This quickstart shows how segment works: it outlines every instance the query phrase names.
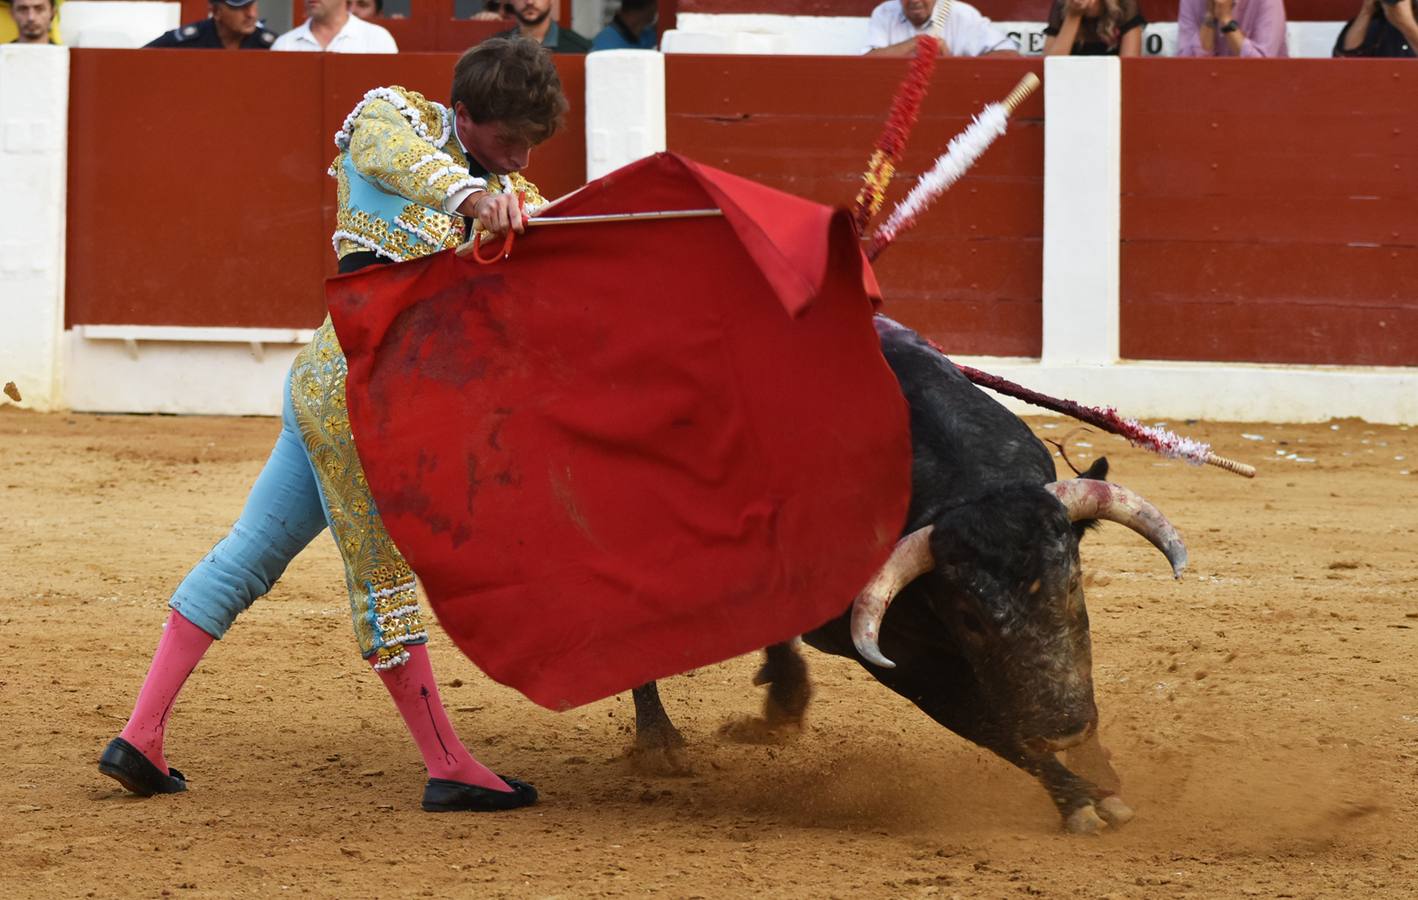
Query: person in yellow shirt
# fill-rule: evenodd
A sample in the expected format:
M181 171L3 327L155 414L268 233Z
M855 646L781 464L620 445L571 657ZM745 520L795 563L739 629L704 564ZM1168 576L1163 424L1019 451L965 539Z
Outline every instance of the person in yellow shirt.
M60 44L59 10L62 0L0 0L0 44L13 43L39 43ZM22 28L22 24L31 26L36 15L41 18L48 15L48 21L38 36L24 33L32 28ZM17 17L24 22L17 21L16 4L21 7ZM41 36L47 32L47 40Z

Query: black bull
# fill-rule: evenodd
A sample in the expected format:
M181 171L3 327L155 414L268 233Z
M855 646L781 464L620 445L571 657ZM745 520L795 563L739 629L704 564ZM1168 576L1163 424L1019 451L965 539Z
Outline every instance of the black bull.
M1108 465L1101 458L1082 478L1056 483L1052 454L1019 419L968 381L948 359L906 327L878 316L882 350L908 401L913 448L912 497L904 536L880 574L842 614L802 638L821 652L855 659L881 683L906 698L940 724L1036 776L1053 799L1069 831L1091 832L1127 821L1133 813L1115 793L1119 782L1097 740L1088 619L1083 595L1078 546L1084 532L1101 518L1122 522L1143 534L1167 555L1177 574L1185 563L1185 548L1162 514L1128 490L1104 482ZM769 647L755 683L769 685L761 727L774 731L800 726L811 692L804 663L792 643ZM671 750L684 742L663 709L654 682L635 690L638 750ZM1074 772L1054 755L1065 750Z

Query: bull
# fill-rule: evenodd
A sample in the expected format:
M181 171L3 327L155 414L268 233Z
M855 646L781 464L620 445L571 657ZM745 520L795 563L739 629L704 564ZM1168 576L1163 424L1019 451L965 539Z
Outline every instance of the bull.
M877 681L909 700L938 723L1035 776L1053 800L1068 831L1088 834L1125 823L1133 813L1116 792L1119 782L1097 739L1090 636L1079 555L1080 538L1101 519L1125 524L1145 537L1165 555L1177 578L1186 564L1186 549L1178 533L1155 507L1128 489L1106 482L1107 462L1102 458L1078 478L1057 481L1051 453L1023 422L967 380L949 360L910 329L879 316L876 325L884 358L895 374L908 405L913 450L911 499L904 533L878 574L839 616L801 637L816 650L857 660ZM793 642L768 647L755 683L769 685L761 725L774 731L801 726L811 693L806 667ZM652 682L634 690L637 750L671 750L684 745Z

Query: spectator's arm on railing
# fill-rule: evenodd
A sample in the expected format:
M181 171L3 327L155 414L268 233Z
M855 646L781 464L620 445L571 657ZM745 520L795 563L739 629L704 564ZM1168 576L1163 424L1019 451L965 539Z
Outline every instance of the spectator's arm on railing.
M1413 3L1409 0L1399 0L1393 3L1387 2L1381 2L1382 11L1389 23L1395 28L1400 31L1411 48L1418 48L1418 22L1415 18Z
M1286 31L1286 19L1282 0L1250 0L1250 2L1258 2L1260 11L1254 24L1252 32L1244 37L1239 55L1245 57L1272 58L1278 56L1285 41Z
M1124 57L1138 57L1142 55L1144 27L1138 26L1123 33L1120 38L1119 47L1119 56Z
M1371 25L1378 12L1379 0L1361 0L1360 8L1357 14L1341 32L1333 52L1333 56L1343 56L1366 55L1363 51Z
M1043 54L1047 56L1062 55L1071 55L1084 12L1088 5L1086 0L1055 0L1051 8L1049 19L1044 32Z
M1215 35L1214 20L1208 0L1181 0L1178 11L1177 40L1177 57L1199 57L1212 55Z

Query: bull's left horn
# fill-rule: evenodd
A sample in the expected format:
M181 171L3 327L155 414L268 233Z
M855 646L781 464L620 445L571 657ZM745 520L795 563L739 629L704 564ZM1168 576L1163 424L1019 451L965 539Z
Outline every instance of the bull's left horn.
M1071 521L1100 518L1126 525L1146 538L1166 556L1172 568L1175 578L1179 578L1187 563L1187 550L1179 533L1158 509L1139 495L1120 485L1094 479L1077 478L1045 484L1044 488L1058 499L1066 509Z
M917 577L933 568L934 561L929 542L933 526L927 526L911 533L897 542L889 558L853 602L851 618L851 636L856 649L863 658L879 667L894 668L896 664L882 654L878 642L880 627L888 607L898 592Z

